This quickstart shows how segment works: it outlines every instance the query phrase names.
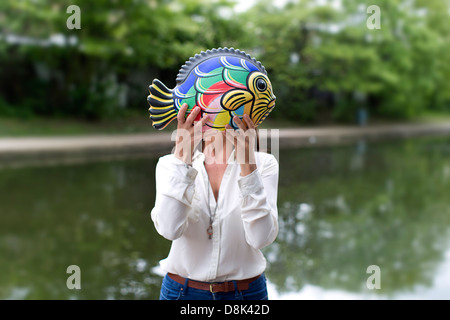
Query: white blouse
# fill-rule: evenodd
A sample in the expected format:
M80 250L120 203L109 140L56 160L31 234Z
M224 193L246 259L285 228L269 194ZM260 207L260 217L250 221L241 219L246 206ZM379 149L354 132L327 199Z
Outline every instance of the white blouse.
M277 202L278 180L278 162L274 156L267 153L257 152L255 156L257 169L247 176L240 177L240 166L234 159L234 150L230 157L220 187L216 210L216 201L210 185L207 172L204 166L204 154L197 150L193 157L192 168L171 154L161 157L156 165L156 196L155 205L151 212L151 217L158 232L164 237L173 241L168 257L159 263L163 271L172 273L198 281L218 282L251 278L260 274L266 269L266 261L260 249L272 243L278 235L278 217ZM212 239L208 238L207 230L210 224L210 214L214 214Z

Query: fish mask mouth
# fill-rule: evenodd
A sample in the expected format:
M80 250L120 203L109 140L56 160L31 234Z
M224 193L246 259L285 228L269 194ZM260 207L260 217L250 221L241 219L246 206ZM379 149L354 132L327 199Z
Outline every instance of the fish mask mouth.
M263 122L273 109L275 106L275 102L276 98L274 95L272 99L268 104L267 107L261 107L255 110L254 110L253 114L251 118L257 128L262 122Z

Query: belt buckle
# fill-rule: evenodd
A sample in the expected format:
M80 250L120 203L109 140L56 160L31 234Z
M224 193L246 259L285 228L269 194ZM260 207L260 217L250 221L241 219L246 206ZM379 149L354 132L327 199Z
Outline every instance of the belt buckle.
M214 293L213 288L213 283L210 283L210 292L213 293Z

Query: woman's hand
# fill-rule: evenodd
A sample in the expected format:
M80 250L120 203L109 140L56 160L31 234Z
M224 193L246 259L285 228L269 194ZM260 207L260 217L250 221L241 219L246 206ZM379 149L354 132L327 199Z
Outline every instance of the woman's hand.
M177 133L174 156L187 164L192 164L192 155L194 151L196 146L202 141L202 128L208 119L206 115L198 122L194 123L195 118L197 117L200 111L200 107L195 107L186 119L185 116L188 106L185 102L181 107L177 115Z
M257 168L255 159L256 139L256 128L253 122L249 116L246 113L243 117L247 125L246 126L237 115L233 119L237 126L238 126L239 130L233 130L229 124L226 125L226 137L230 142L234 143L236 160L240 164L241 168L241 176L245 176L253 172Z

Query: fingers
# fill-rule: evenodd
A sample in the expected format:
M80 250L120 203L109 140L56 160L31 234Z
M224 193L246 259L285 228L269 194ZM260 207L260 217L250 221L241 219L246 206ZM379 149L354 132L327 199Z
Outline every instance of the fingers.
M237 135L238 133L238 131L234 129L231 125L227 124L226 123L225 128L227 133L229 133L229 135L233 136L233 137Z
M178 114L177 115L177 119L179 124L184 125L191 126L201 110L198 106L191 110L190 114L185 119L186 112L187 114L188 104L184 103L179 110ZM204 124L206 122L208 118L206 117Z
M204 114L202 118L198 121L194 123L194 131L199 130L199 131L202 135L206 137L208 131L213 131L211 130L207 130L204 132L202 132L202 128L204 127L206 123L209 119L208 115L206 114Z
M233 121L234 119L235 124L243 131L245 131L247 129L244 124L238 116L234 116Z
M206 114L204 114L202 120L201 118L202 126L204 126L206 124L209 119L209 116Z
M191 126L193 123L195 119L199 113L201 109L199 108L201 107L195 107L191 112L187 118L185 123L187 126Z
M186 112L188 107L187 103L184 103L179 110L178 115L177 113L177 118L178 124L184 124L186 122L185 117Z
M242 132L245 132L249 130L251 131L255 131L256 129L256 127L254 123L251 119L247 114L244 114L243 119L246 123L246 125L238 116L234 116L233 119L235 123ZM228 124L224 127L227 129L232 129L232 127Z
M256 129L256 127L254 123L251 119L249 115L245 114L244 117L245 122L247 123L248 129Z

